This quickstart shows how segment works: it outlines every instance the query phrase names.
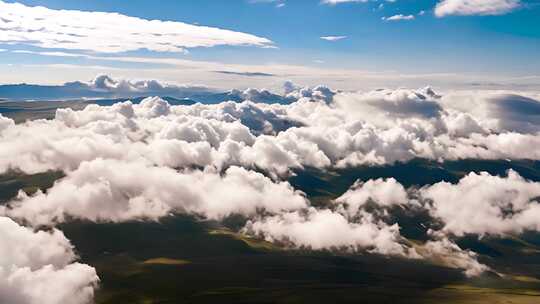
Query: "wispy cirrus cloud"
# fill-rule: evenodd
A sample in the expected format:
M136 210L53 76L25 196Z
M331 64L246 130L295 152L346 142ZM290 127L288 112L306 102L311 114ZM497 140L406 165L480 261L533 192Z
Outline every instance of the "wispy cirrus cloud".
M185 52L188 48L203 47L212 47L222 45L268 47L272 47L273 43L269 39L246 33L211 27L195 25L174 21L148 20L116 13L100 12L92 12L73 10L56 10L43 7L32 7L17 3L7 3L0 0L0 43L13 44L20 44L47 48L77 50L101 53L115 53L145 49L162 52Z
M230 75L238 76L255 77L269 77L276 76L276 75L268 73L258 72L247 72L227 71L213 71L216 73Z

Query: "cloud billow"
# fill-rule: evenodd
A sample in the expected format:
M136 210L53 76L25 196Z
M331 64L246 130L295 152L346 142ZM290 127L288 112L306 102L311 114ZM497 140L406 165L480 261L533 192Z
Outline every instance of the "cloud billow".
M94 293L99 279L94 268L87 265L74 262L76 257L71 244L60 231L54 229L50 232L40 231L35 232L31 229L23 227L6 217L0 216L0 303L27 304L57 304L61 303L80 304L87 304L92 303Z

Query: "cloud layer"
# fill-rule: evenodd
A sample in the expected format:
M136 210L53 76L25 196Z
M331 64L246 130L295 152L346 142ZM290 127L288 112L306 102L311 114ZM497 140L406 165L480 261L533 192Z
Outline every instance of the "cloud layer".
M339 92L324 86L302 87L286 82L282 96L263 90L230 91L228 96L242 95L244 99L264 99L267 103L229 101L217 104L172 105L158 97L150 97L135 105L128 101L107 106L89 105L83 110L57 109L55 119L29 121L19 125L0 115L0 171L17 170L30 173L61 169L66 175L47 191L28 195L23 192L0 209L0 236L1 248L21 247L17 252L31 252L27 255L2 254L0 260L0 289L12 303L36 303L42 289L28 288L39 283L65 287L46 303L86 303L92 296L97 277L91 267L75 263L71 245L59 231L37 232L18 225L7 217L34 227L51 226L74 219L102 222L118 222L134 220L155 220L171 214L187 214L201 218L218 220L240 214L246 221L243 233L294 248L378 254L425 260L448 267L463 269L469 277L491 269L479 261L476 253L459 248L454 240L466 235L498 237L538 230L540 186L511 171L505 176L471 173L455 184L442 182L417 189L407 189L392 178L358 181L340 197L326 205L314 206L285 180L295 170L311 167L322 169L389 164L419 158L450 160L466 158L491 159L540 159L540 153L531 147L540 146L539 102L533 98L514 93L457 92L440 95L428 87L416 90L405 89L358 92ZM426 242L413 243L402 235L397 210L429 215L429 222L418 222L427 228ZM153 84L130 82L125 84L104 77L94 80L93 87L108 89L128 85L147 87ZM32 246L47 248L36 255ZM270 103L274 100L288 100L286 104ZM78 279L66 281L66 276Z
M7 145L0 152L0 169L17 168L31 173L49 169L74 170L83 162L101 158L129 161L140 158L152 164L179 167L191 166L210 167L221 170L235 165L253 169L260 169L272 174L287 175L291 169L309 166L321 168L384 164L419 158L450 160L468 158L493 159L540 159L539 151L529 148L540 143L537 100L517 95L481 93L438 95L429 88L418 90L381 90L353 93L339 93L325 87L300 88L288 83L283 97L262 90L231 91L230 96L242 95L241 99L256 99L268 102L290 100L290 104L264 104L247 101L185 106L173 106L159 98L147 98L139 104L119 103L109 107L92 105L81 111L58 109L55 121L35 121L15 126L10 119L2 118L2 139Z

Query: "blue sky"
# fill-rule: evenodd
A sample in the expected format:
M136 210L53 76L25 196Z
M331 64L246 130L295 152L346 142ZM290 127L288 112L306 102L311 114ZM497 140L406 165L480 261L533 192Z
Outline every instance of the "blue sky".
M223 69L247 72L272 72L272 65L284 66L269 86L286 78L293 78L301 74L300 80L308 83L325 82L340 83L339 79L325 79L322 74L327 70L337 78L341 75L345 88L363 80L348 73L387 73L397 77L401 75L413 75L453 74L452 80L445 79L449 86L460 76L486 82L496 82L504 78L509 82L519 82L521 78L529 79L540 74L540 1L490 0L496 2L517 2L516 8L488 13L456 13L438 17L433 12L440 0L415 0L377 1L325 4L318 0L274 1L266 0L199 0L195 1L95 0L22 0L5 2L10 3L17 2L29 6L43 6L55 10L114 12L143 19L176 21L245 33L270 40L272 48L250 45L225 44L208 47L186 47L187 53L153 50L133 50L101 53L99 49L78 50L38 46L25 42L8 44L0 38L0 49L7 50L0 53L0 82L30 82L53 83L79 77L86 79L97 73L115 74L124 77L145 78L146 75L168 81L218 85L221 80L225 87L229 80L196 74L191 79L175 66L144 62L104 60L66 56L50 56L42 54L49 51L97 56L116 57L173 58L198 62L210 62L223 65ZM270 79L256 79L238 76L230 85L259 86ZM342 40L330 41L319 39L324 36L347 36ZM382 20L397 15L408 16L409 20ZM406 80L394 82L389 78L390 85L408 85ZM378 76L377 82L384 83L384 76ZM49 77L44 78L45 71L50 71ZM12 73L17 65L19 73ZM289 74L285 66L292 66ZM292 67L303 67L301 71ZM446 0L458 2L463 0Z

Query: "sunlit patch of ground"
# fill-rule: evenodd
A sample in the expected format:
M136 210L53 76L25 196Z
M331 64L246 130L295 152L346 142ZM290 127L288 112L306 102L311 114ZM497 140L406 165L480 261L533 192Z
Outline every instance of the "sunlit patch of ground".
M165 258L162 257L158 258L154 258L146 260L141 264L148 265L170 265L174 266L185 265L191 263L190 261L181 259L177 259Z
M511 276L512 279L519 282L532 283L540 283L540 280L536 278L528 276L519 275L518 275Z
M447 285L427 292L426 299L421 303L456 304L509 304L535 304L540 303L540 292L536 290L495 288L483 288L464 285Z
M227 229L215 229L207 231L211 235L227 236L232 238L243 242L250 247L257 250L270 251L275 251L282 250L282 248L273 243L262 240L249 237L239 233L237 233Z

